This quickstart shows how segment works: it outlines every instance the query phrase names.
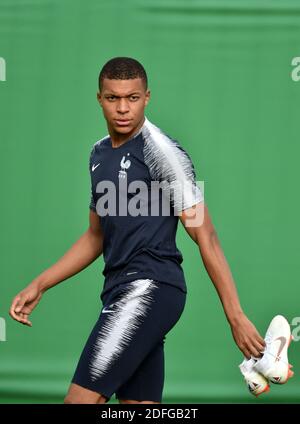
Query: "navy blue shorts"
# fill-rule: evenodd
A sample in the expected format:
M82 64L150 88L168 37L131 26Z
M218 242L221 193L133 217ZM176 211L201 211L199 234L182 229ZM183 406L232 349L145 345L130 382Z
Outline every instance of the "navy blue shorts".
M119 284L106 293L103 298L103 307L99 317L84 347L73 377L72 382L103 395L107 402L115 392L116 399L146 400L162 402L162 397L165 373L164 354L164 344L166 336L179 319L184 309L187 294L181 289L169 284L159 282L149 279L140 279L127 283Z

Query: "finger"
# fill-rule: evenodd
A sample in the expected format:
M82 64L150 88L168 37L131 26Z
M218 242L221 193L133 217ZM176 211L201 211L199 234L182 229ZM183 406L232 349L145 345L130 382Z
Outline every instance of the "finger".
M248 348L252 356L256 357L257 358L261 357L262 356L261 352L257 349L256 348L254 345L249 345Z
M21 315L21 320L22 318L23 322L27 322L27 320L28 322L27 317L26 318L24 313L21 313L23 314L19 314Z
M11 312L10 310L10 316L17 321L20 321L21 317L20 318L19 314L15 313L13 309Z
M25 318L27 322L31 324L31 321L29 319L29 315L31 314L27 313L24 313L24 320Z
M258 334L257 337L257 342L260 343L264 348L266 345L266 343L264 339Z
M12 316L12 318L19 322L24 324L24 323L29 320L27 320L22 317L23 314L21 313L15 313L15 312L12 308L10 311L10 316Z
M21 312L24 305L26 301L26 299L21 299L23 300L20 300L16 306L15 311L15 312L19 313L17 312Z
M241 348L242 353L243 353L246 358L246 359L250 359L251 358L251 354L249 350L248 351L247 347L242 347L244 348Z
M32 324L30 320L28 319L29 315L29 314L24 313L23 316L23 318L29 326L32 326Z
M32 326L31 322L26 319L22 318L21 317L20 322L25 325Z
M265 345L264 345L258 341L255 340L253 343L256 348L259 352L263 353L265 349Z
M16 314L15 316L14 310L10 309L9 311L9 315L14 319L16 319Z
M15 297L13 301L10 308L9 313L15 320L16 318L15 309L20 299L20 297Z
M16 314L14 319L19 322L22 322L22 318L17 315Z
M24 324L25 324L29 325L28 314L23 313L19 313L20 319L20 321Z

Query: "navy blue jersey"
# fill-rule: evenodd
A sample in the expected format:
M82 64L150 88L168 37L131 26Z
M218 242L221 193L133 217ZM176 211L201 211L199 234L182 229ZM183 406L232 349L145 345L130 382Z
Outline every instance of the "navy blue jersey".
M176 245L176 234L178 223L178 214L183 210L190 207L203 200L202 192L196 183L194 167L190 157L177 141L169 137L146 118L139 131L119 147L112 147L110 135L94 143L90 156L91 198L89 207L98 214L103 232L103 254L105 265L103 272L105 279L101 298L109 290L118 284L144 278L167 283L178 287L187 292L186 282L181 264L183 260L182 254Z

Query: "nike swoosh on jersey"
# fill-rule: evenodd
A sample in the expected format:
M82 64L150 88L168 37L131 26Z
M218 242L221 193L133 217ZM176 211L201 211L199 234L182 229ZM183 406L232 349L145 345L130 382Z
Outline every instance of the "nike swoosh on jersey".
M94 163L92 166L92 171L93 171L101 164L99 163L95 165Z
M110 309L106 309L109 307L113 307L115 303L113 303L108 306L104 306L102 312L104 313L115 312L115 310Z

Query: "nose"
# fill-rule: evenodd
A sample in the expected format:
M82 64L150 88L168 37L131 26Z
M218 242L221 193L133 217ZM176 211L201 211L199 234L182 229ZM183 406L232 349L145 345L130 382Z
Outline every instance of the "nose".
M129 111L129 109L128 102L126 98L120 98L118 101L117 106L117 110L118 112L123 114Z

